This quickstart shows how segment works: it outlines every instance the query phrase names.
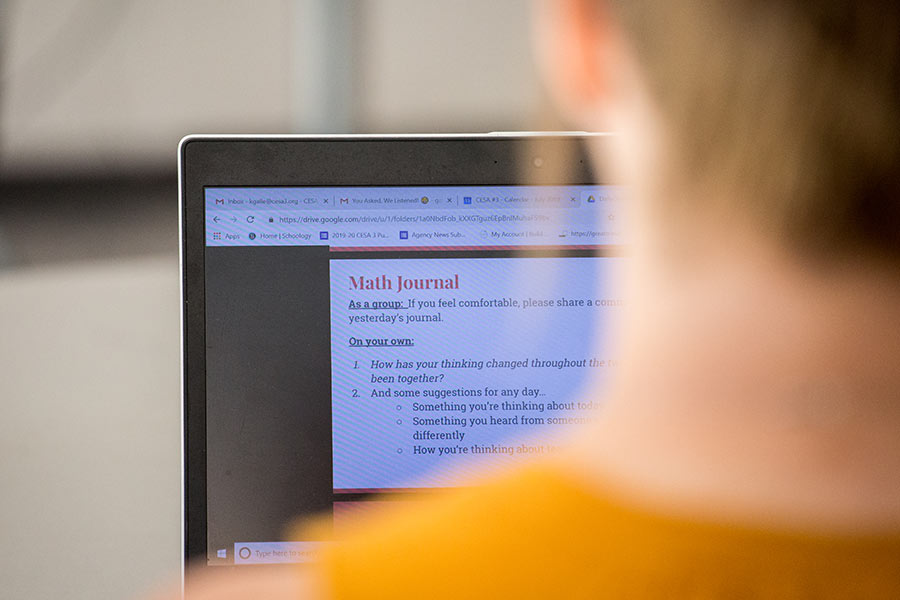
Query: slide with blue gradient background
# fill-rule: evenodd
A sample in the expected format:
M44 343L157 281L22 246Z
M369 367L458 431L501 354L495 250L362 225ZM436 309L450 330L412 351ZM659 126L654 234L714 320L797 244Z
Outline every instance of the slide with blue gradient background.
M553 452L575 427L596 418L597 398L585 396L585 383L601 381L616 364L605 333L621 304L608 288L620 258L582 257L552 258L482 258L338 259L330 260L332 377L333 484L335 491L376 491L444 487L458 484L461 476L507 467L526 458Z

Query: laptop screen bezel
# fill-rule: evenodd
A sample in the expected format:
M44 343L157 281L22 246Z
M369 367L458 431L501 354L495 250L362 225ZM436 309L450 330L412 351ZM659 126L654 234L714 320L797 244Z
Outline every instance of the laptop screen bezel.
M207 569L206 402L205 208L203 191L208 187L300 186L421 186L545 184L550 185L585 185L613 183L595 176L585 153L586 142L601 144L605 138L597 134L484 134L480 135L378 136L187 136L179 146L179 186L181 245L183 477L183 559Z

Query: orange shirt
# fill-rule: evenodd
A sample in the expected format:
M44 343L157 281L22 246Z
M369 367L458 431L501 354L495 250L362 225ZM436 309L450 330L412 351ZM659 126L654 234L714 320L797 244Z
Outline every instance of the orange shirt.
M362 598L420 599L503 598L900 598L900 535L847 536L795 531L776 531L731 524L687 520L636 508L610 494L606 495L551 467L529 468L488 486L457 491L416 508L405 503L389 514L361 525L351 537L327 550L319 567L334 600Z

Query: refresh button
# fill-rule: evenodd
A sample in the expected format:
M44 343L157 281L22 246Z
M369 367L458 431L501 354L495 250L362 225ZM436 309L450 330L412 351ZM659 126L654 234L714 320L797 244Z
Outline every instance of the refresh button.
M255 217L251 215L246 217L247 222L252 224L255 220Z

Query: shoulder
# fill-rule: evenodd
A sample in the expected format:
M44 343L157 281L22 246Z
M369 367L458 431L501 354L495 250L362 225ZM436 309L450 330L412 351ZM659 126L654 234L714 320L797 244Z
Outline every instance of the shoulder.
M605 487L588 485L570 472L541 465L524 469L487 485L448 493L418 506L401 504L364 524L325 553L318 571L329 596L336 599L367 598L427 598L669 597L675 589L690 595L728 597L750 593L761 597L778 595L783 589L826 590L820 597L899 597L900 537L847 538L678 516L661 510L651 510ZM866 585L871 593L859 595Z
M594 554L583 552L574 541L596 528L591 498L549 468L533 467L513 473L487 485L441 494L420 504L402 503L359 526L353 533L325 554L321 566L336 598L350 598L358 596L403 598L412 597L513 597L518 589L529 595L553 596L559 594L558 583L550 583L553 578L538 574L554 573L558 577L573 576L596 562Z

